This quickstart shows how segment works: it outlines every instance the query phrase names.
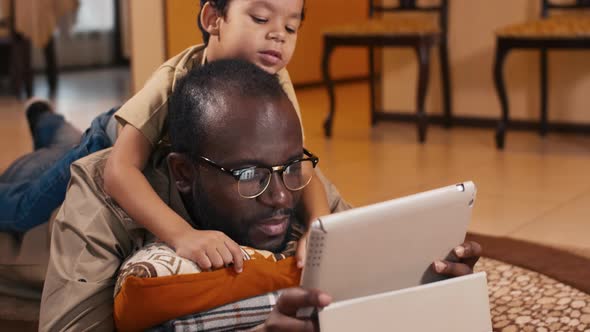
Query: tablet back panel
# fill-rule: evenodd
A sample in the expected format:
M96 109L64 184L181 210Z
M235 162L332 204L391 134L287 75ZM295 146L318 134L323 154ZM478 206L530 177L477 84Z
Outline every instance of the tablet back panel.
M401 331L424 332L441 331L464 332L491 332L492 328L487 287L486 274L482 272L426 285L334 303L327 307L319 313L320 328L322 332L371 331Z
M471 181L446 187L322 217L313 223L307 249L306 265L303 270L301 285L306 288L318 288L330 294L335 301L339 301L411 287L443 279L431 271L431 265L433 261L447 258L455 246L463 242L470 218L476 192L475 186Z

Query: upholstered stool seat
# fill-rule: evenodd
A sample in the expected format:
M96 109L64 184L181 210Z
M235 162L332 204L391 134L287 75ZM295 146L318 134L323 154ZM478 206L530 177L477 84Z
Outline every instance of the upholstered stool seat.
M528 22L510 25L497 30L496 35L500 37L511 38L509 37L522 38L537 38L541 39L554 38L590 38L590 15L579 16L558 16L545 19L534 20Z
M543 137L549 130L548 119L548 50L561 49L575 50L590 49L590 0L573 0L566 3L548 0L541 0L541 18L521 23L505 26L496 30L496 51L494 67L494 80L502 111L501 117L495 135L497 149L504 149L506 130L510 123L508 98L503 75L503 65L507 55L512 49L523 49L528 50L535 49L540 51L540 70L541 92L539 132ZM555 11L552 15L548 15L550 10Z
M338 36L345 36L349 37L357 36L361 37L368 36L383 36L406 35L415 35L438 34L442 33L440 27L435 18L430 15L397 15L376 19L371 19L363 22L332 27L323 31L323 35Z

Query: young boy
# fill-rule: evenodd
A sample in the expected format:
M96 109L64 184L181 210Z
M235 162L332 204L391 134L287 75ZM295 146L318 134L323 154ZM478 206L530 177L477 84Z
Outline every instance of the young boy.
M146 164L155 145L166 136L167 103L176 83L190 68L201 65L208 61L231 58L240 58L250 61L270 73L277 74L286 93L300 115L299 107L286 68L294 52L298 30L304 18L304 0L221 0L213 1L201 0L199 26L203 33L205 44L191 47L168 61L158 69L142 90L132 98L116 113L116 117L123 126L107 163L105 171L105 189L132 218L176 250L178 254L194 261L203 269L218 268L233 264L237 273L242 272L243 256L238 244L220 232L195 229L168 207L158 196L142 174L142 170ZM325 190L317 175L303 191L304 217L307 224L318 217L329 213ZM296 254L299 267L302 267L306 242L304 236L298 245Z

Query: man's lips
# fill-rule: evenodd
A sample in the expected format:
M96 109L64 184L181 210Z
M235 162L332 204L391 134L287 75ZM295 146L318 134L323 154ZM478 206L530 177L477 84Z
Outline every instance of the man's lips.
M257 222L255 226L258 229L267 236L272 237L279 236L285 233L288 226L289 216L285 215L277 216Z
M263 51L259 52L261 58L265 64L270 65L274 65L272 66L279 64L282 60L282 55L280 52L272 50L265 50L267 51Z

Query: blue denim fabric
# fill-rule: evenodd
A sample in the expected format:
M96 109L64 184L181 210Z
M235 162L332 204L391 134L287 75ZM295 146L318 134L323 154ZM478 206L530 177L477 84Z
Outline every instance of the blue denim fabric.
M0 177L0 231L22 233L48 220L52 212L63 202L70 177L70 167L73 162L94 152L110 147L111 143L106 131L108 121L116 110L113 109L100 115L92 121L90 128L85 131L81 138L75 134L75 129L59 115L51 113L45 114L39 119L34 138L36 147L42 147L33 152L18 159Z

